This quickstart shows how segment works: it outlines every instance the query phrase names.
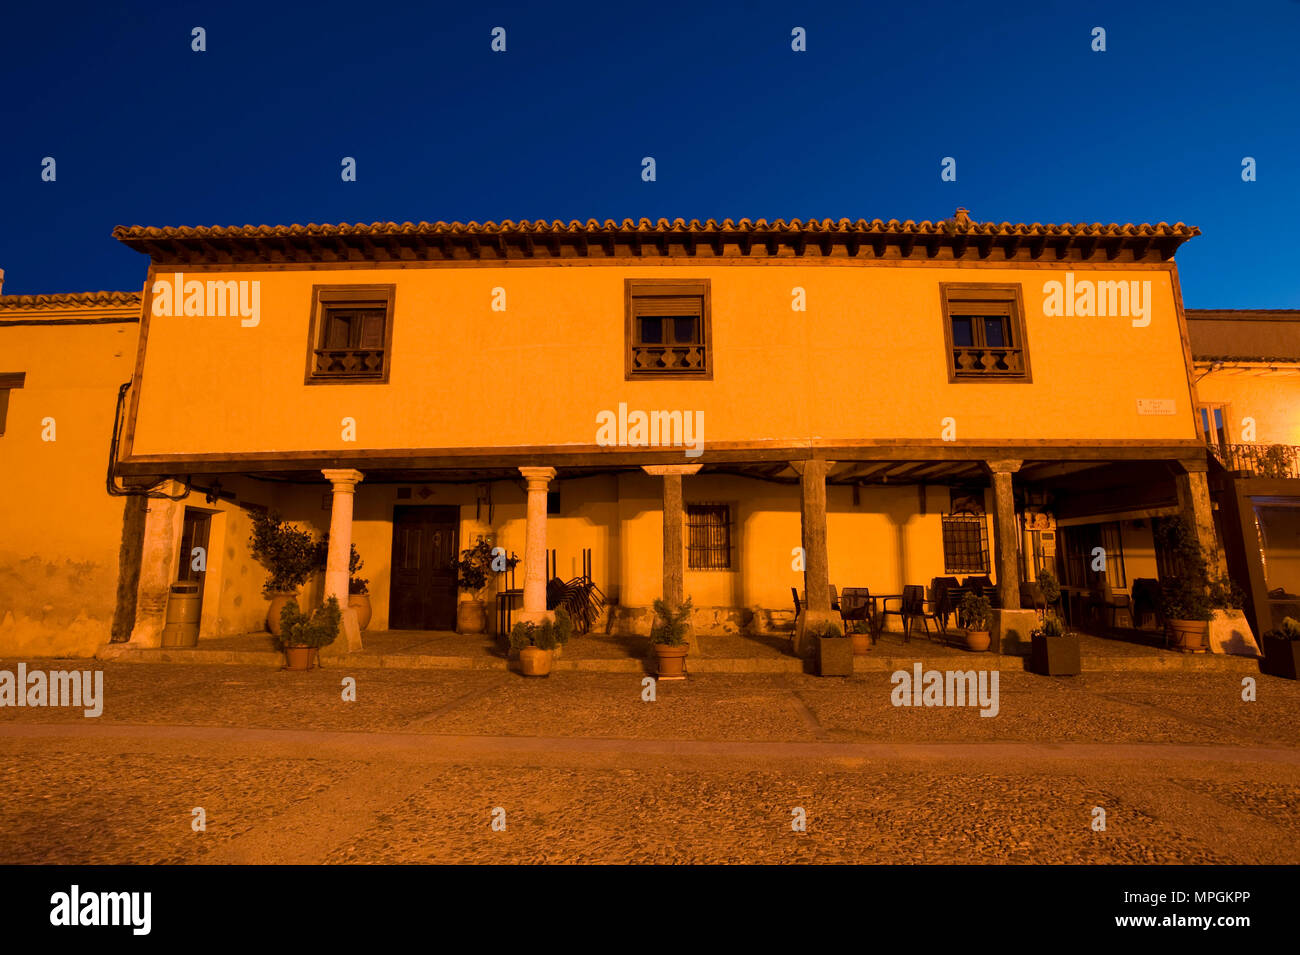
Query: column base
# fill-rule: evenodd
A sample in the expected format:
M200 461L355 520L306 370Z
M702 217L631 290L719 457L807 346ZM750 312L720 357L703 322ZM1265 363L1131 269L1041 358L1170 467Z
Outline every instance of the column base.
M994 609L991 630L991 650L996 653L1023 656L1029 655L1031 646L1031 632L1041 624L1036 610L1000 610Z
M843 624L839 614L833 611L814 611L806 608L800 612L796 621L794 634L792 638L792 649L797 656L807 659L814 656L817 652L817 644L815 639L806 639L806 632L817 624L830 622L834 624L842 630Z
M340 610L341 617L339 633L334 642L321 648L320 657L339 657L347 654L361 651L363 647L360 629L355 609L349 606L342 606Z

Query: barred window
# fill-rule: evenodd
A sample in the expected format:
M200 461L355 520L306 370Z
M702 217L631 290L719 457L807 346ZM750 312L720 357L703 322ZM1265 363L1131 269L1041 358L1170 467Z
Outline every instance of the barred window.
M730 506L725 504L691 504L686 507L687 527L688 569L731 569Z
M970 515L944 515L942 519L942 532L945 568L945 573L988 573L990 569L986 519L982 516Z

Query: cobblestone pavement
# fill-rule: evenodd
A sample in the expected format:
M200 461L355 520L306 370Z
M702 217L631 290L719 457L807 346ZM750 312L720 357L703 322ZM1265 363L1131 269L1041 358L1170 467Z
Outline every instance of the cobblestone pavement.
M799 675L700 675L683 684L661 684L655 702L643 702L639 675L571 672L533 681L499 671L358 670L356 703L341 700L342 668L295 675L254 667L91 664L105 671L104 715L87 720L80 710L0 707L0 862L969 862L1300 863L1300 686L1259 676L1256 702L1242 701L1241 675L1184 673L1096 674L1057 680L1004 671L997 717L981 717L977 708L894 707L886 672L830 681ZM194 808L205 811L206 832L192 830ZM1105 831L1091 826L1098 806L1105 811ZM504 811L505 830L491 826L497 809Z

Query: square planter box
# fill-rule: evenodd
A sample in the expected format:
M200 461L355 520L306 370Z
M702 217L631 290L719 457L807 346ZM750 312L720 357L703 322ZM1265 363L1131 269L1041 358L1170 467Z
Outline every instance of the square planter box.
M846 637L818 637L819 676L851 676L854 671L854 657L852 640Z
M1260 662L1261 671L1267 674L1295 680L1300 669L1300 642L1284 638L1265 635L1262 639L1263 656Z
M1035 673L1050 676L1065 675L1078 675L1081 669L1079 639L1077 635L1070 634L1057 637L1049 637L1041 635L1033 635L1031 639L1030 670Z

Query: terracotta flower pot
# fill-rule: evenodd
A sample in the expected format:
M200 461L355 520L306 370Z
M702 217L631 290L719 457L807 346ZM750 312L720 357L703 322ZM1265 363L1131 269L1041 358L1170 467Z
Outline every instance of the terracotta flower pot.
M869 654L870 648L870 635L865 633L852 633L850 635L854 656L865 656Z
M550 675L553 659L552 651L530 646L520 650L519 657L523 675L541 677Z
M286 646L284 650L286 665L284 669L295 671L305 671L311 669L315 665L318 648L306 646Z
M356 614L359 630L365 631L372 616L372 610L369 594L350 594L348 604Z
M974 652L981 652L986 651L991 647L990 631L984 631L966 630L966 640L967 648Z
M1169 630L1171 646L1181 651L1190 652L1206 649L1209 621L1173 619L1169 619L1167 623Z
M267 630L276 637L281 635L281 625L280 618L282 609L287 603L292 602L297 606L297 591L291 592L277 592L271 595L266 621Z
M657 657L658 673L658 679L679 680L686 678L685 661L689 648L687 644L679 646L671 646L664 644L655 644L654 649Z
M464 634L479 634L485 632L487 625L487 614L485 601L480 600L466 600L459 603L457 607L457 632Z

